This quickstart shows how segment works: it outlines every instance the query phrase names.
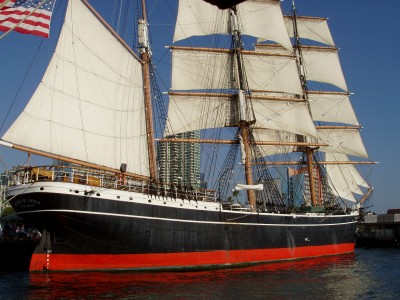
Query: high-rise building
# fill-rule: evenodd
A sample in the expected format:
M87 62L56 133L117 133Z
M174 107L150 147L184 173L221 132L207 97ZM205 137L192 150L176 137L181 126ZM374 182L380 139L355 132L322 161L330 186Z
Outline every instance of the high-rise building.
M200 187L200 143L181 143L167 142L165 143L159 143L157 147L157 156L159 171L159 178L165 183L171 183L180 184L196 188ZM200 131L192 131L175 135L168 138L177 138L200 139Z
M5 175L1 174L0 175L0 215L1 217L3 212L4 206L3 208L5 201L5 195L7 184L7 179Z

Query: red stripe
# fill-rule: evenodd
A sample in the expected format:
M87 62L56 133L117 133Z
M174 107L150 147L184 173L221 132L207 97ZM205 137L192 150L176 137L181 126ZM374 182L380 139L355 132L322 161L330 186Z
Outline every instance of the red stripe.
M80 254L33 254L30 266L30 271L39 271L48 270L52 271L73 270L111 270L134 269L157 269L206 267L266 262L332 255L348 253L354 252L354 243L346 243L346 244L290 248L268 249L242 250L202 252L178 253L152 254L127 254L120 255L90 254L86 255Z
M10 17L1 21L0 23L7 22L7 21L12 23L17 24L21 22L21 24L26 24L34 26L39 26L46 29L49 29L50 25L46 23L42 23L41 20L38 19L36 20L27 19L22 22L21 21L20 19L16 19L12 17ZM5 25L4 27L6 27Z
M49 35L49 31L50 25L43 22L51 20L51 15L50 11L49 14L43 13L43 10L38 10L31 14L30 11L23 8L12 8L10 9L5 9L0 11L0 15L5 16L10 16L5 19L0 21L0 31L8 31L13 27L8 25L4 25L5 22L10 22L16 25L20 23L21 19L15 18L15 15L24 16L29 16L22 23L12 30L25 34L31 34L47 38ZM24 24L38 28L39 27L45 30L43 32L36 29L28 29L21 27L23 23Z
M28 10L24 10L22 11L18 9L5 9L7 10L2 10L0 11L0 15L18 15L22 16L31 15L28 17L34 17L41 18L49 20L51 19L51 15L43 13L39 10L36 11L32 13Z
M47 38L50 35L48 34L50 33L37 30L30 30L18 27L17 27L12 31L16 31L20 33L26 34L30 34L40 36ZM5 26L1 26L0 24L0 31L7 31L11 28Z
M17 0L10 0L3 8L3 9L9 7L13 7L15 5L15 1ZM4 4L5 1L8 1L6 0L0 0L0 5Z

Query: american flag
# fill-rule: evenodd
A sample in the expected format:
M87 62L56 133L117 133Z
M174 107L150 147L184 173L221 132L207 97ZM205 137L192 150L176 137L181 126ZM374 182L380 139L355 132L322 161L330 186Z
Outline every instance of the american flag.
M0 0L0 31L9 32L7 31L13 30L25 34L32 34L48 38L49 34L51 17L56 0Z

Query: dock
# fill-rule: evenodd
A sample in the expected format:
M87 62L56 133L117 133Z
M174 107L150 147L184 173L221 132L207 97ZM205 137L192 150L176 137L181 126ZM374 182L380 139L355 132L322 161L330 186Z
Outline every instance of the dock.
M389 209L386 214L376 214L370 213L364 214L361 218L357 227L356 247L393 247L400 248L400 209Z

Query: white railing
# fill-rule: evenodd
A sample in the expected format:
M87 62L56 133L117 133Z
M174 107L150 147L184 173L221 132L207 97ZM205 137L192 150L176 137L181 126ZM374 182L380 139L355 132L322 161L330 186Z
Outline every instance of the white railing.
M71 182L72 183L92 186L94 188L108 188L142 193L157 197L207 201L214 201L215 197L215 192L211 190L197 189L190 187L183 187L175 185L170 185L147 181L141 181L125 175L121 173L114 173L82 167L72 166L39 166L37 167L28 167L15 171L10 179L11 185L18 185L41 181Z

